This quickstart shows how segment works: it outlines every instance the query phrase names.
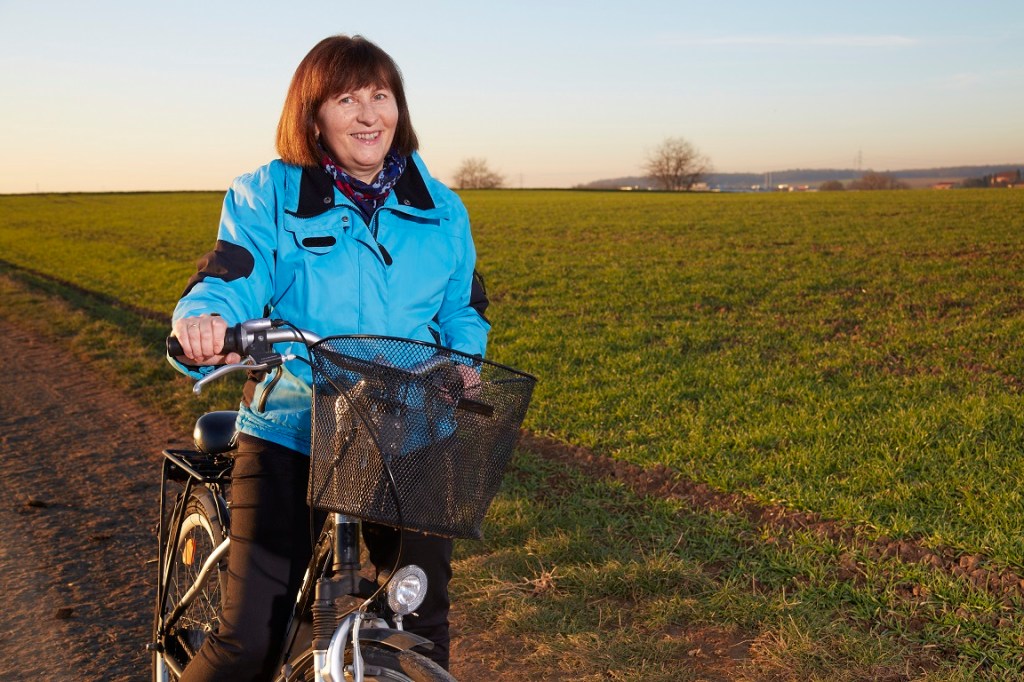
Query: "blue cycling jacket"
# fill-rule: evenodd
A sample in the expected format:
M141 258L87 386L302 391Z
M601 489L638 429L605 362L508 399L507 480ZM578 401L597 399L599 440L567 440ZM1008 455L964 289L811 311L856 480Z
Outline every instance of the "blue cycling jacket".
M199 261L198 270L175 309L173 319L219 313L230 324L261 317L281 318L323 336L342 334L379 334L436 343L470 354L484 355L489 325L483 314L487 301L475 272L476 253L466 210L457 195L429 175L418 154L411 155L403 175L369 223L322 169L298 167L277 160L236 179L225 197L216 248ZM310 369L304 362L291 361L275 373L249 383L240 408L238 430L308 454L310 446ZM175 368L197 379L213 368L187 367L170 358ZM280 345L278 349L306 356L304 347Z

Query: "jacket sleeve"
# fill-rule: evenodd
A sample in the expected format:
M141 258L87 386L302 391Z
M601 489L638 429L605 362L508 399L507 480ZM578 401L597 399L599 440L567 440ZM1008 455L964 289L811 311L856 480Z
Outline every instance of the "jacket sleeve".
M196 274L191 278L173 313L172 320L204 314L222 316L229 325L265 315L274 289L274 256L277 240L276 215L276 194L270 171L266 168L236 179L224 200L215 249L199 260ZM196 379L213 369L186 366L169 357L171 365Z
M465 353L483 356L486 350L487 336L491 326L483 314L487 301L482 282L475 270L476 262L476 251L471 232L467 212L459 201L453 219L460 221L463 235L463 249L455 270L448 283L438 316L443 345Z

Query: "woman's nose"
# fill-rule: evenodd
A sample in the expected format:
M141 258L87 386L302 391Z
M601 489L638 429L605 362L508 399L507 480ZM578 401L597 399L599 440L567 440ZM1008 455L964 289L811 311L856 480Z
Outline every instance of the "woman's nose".
M377 113L375 108L372 102L362 102L359 107L357 113L357 119L362 123L371 123L376 121Z

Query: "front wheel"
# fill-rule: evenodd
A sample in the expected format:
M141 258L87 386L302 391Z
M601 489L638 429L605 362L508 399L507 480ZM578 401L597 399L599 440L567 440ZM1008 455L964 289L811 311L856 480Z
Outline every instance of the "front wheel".
M361 652L364 662L364 681L369 682L457 682L450 674L430 659L411 651L406 650L400 651L367 644L361 647ZM290 676L277 678L276 682L313 682L315 678L313 652L308 650L297 659ZM347 670L344 679L348 681L353 679Z

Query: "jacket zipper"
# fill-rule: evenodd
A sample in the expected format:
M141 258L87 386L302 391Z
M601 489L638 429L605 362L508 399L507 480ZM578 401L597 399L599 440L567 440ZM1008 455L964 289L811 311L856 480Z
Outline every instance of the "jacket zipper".
M393 259L389 252L385 248L378 240L377 238L379 226L377 218L381 211L386 209L380 207L371 218L370 225L370 232L386 266L392 265Z

